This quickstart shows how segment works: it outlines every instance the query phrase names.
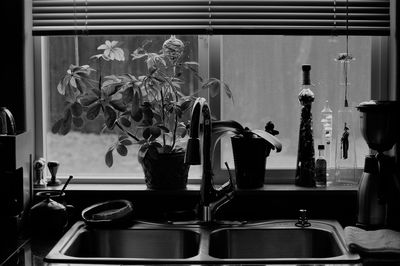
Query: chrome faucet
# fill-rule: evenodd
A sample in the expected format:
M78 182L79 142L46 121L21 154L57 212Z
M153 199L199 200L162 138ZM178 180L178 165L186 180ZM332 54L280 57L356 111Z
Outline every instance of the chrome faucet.
M200 121L203 116L203 139L202 152L203 156L202 171L202 177L200 191L200 201L202 213L202 222L210 222L214 221L214 217L216 212L220 207L228 202L233 198L234 190L234 181L230 178L228 182L216 189L213 183L212 158L211 146L212 140L212 131L211 112L209 106L204 98L198 98L194 103L191 116L190 133L185 156L185 162L192 165L197 165L201 164L200 143L199 134L200 136Z

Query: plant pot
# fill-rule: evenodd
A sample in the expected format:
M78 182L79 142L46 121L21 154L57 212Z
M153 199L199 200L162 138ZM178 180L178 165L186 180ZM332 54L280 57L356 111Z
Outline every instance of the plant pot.
M166 190L181 189L185 189L187 184L188 174L190 165L184 163L185 152L171 153L158 153L155 151L150 151L145 153L144 157L139 157L139 162L142 166L144 172L146 185L150 189L162 189Z
M263 187L265 174L266 158L271 150L271 146L268 142L261 138L256 137L252 138L245 138L236 136L231 138L235 169L237 188L251 189Z

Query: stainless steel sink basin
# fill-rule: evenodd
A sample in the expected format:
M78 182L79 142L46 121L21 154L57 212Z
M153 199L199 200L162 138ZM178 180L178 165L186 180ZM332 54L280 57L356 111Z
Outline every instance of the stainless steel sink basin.
M361 261L358 255L349 253L343 238L343 230L337 222L333 221L311 220L311 226L307 228L299 228L295 226L295 220L275 220L256 223L228 223L208 225L200 224L160 224L141 222L135 223L132 227L124 229L97 229L88 227L82 222L77 222L60 240L45 258L45 262L58 263L79 263L102 264L170 264L174 263L187 264L295 264L303 263L311 264L353 264Z
M322 258L326 258L339 256L343 254L333 234L329 232L315 229L221 229L211 234L210 239L210 245L209 254L214 257L223 259L230 258Z
M45 258L45 262L63 263L68 262L72 263L115 264L121 264L144 263L150 261L181 261L199 254L200 235L198 230L192 229L158 226L151 224L136 224L130 228L124 229L104 229L87 227L83 222L77 222L60 240Z
M76 236L73 242L65 248L64 254L68 256L84 258L88 257L119 258L141 258L174 259L189 258L197 255L199 247L199 234L195 232L187 230L137 229L132 230L84 230Z

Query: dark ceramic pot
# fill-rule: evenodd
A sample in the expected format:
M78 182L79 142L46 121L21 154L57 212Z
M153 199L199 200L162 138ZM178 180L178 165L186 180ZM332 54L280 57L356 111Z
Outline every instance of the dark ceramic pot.
M161 153L147 152L144 157L139 157L139 161L142 166L144 172L146 185L150 189L161 189L166 190L181 189L185 189L187 184L189 168L190 166L184 163L185 152L171 153Z
M41 192L37 192L36 197L41 201L34 205L30 210L30 221L31 231L33 236L37 236L41 238L49 238L58 237L65 232L65 230L68 224L68 221L74 211L74 207L70 205L65 205L65 193L61 193L58 191L45 191Z
M235 169L236 181L238 188L249 189L260 188L264 185L264 181L266 162L266 157L270 154L271 146L268 142L261 138L256 137L252 138L247 138L235 136L231 138Z

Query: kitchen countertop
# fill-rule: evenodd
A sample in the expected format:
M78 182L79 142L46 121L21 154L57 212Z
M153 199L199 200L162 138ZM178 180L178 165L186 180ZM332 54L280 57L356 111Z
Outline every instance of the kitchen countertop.
M248 206L260 206L253 202L262 202L263 206L268 206L268 218L281 212L286 213L291 217L296 214L298 206L305 206L314 212L310 213L314 217L320 216L319 218L329 215L333 217L348 217L348 212L353 214L357 191L356 187L349 187L309 188L300 188L293 185L265 185L262 189L248 191L246 190L239 190L236 196L238 200L232 204L232 208L235 212L239 210L245 211L246 214L254 214L248 210ZM78 211L89 204L103 200L118 193L118 197L124 198L125 197L135 203L137 214L142 210L153 210L153 212L161 213L169 208L162 208L164 205L169 206L176 204L176 200L181 204L186 203L189 207L198 201L198 196L199 184L188 185L188 188L177 195L176 191L172 191L163 193L146 189L145 185L136 184L102 184L98 185L88 184L70 184L67 189L68 203L74 205ZM53 264L44 263L43 259L56 243L58 239L37 239L31 239L31 247L34 266L65 266L65 264L51 263ZM370 261L356 266L380 266L393 265L400 266L400 261L383 263L383 261L375 262ZM315 196L318 196L318 204L314 206ZM324 207L322 212L317 207L322 205ZM254 211L259 215L260 211L257 207ZM287 208L293 209L293 214L288 212ZM229 216L229 205L226 212ZM286 206L286 209L282 210L282 206ZM243 206L239 205L237 205L244 202ZM49 188L57 190L59 188ZM76 264L67 264L72 266ZM162 201L158 200L162 197Z
M0 244L0 265L2 265L21 250L29 241L29 239L22 239L8 238L4 238L6 239L1 239Z

